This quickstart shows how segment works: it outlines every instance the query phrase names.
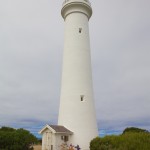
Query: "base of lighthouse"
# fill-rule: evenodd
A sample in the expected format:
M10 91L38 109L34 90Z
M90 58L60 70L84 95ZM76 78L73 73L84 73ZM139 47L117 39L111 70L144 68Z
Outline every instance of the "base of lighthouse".
M88 150L90 149L89 146L90 142L91 141L87 142L87 137L86 137L80 141L80 143L81 144L74 142L79 140L76 140L76 133L74 133L68 129L63 126L57 125L48 125L48 124L44 126L39 132L42 136L42 150L80 150L80 149L84 150Z

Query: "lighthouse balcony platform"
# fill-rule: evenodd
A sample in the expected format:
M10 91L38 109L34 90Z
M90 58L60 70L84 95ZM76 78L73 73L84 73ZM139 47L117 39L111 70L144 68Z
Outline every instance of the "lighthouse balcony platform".
M90 4L89 0L66 0L63 2L63 6L67 4L67 3L80 2L85 3L91 6L91 2Z

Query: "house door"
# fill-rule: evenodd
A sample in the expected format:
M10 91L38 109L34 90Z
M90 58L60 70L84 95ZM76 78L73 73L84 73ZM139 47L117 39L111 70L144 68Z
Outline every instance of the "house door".
M46 138L47 137L46 150L53 150L53 145L52 136L52 132L47 132Z

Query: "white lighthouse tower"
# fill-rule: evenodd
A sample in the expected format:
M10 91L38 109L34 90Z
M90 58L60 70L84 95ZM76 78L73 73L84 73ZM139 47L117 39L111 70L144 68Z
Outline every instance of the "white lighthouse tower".
M88 22L92 14L92 10L90 2L87 0L65 0L62 7L61 14L64 19L65 23L65 36L64 47L63 58L62 79L60 105L59 112L58 125L62 125L73 132L70 140L73 145L79 145L83 149L89 149L89 144L92 139L98 136L98 132L95 113L93 94L92 79L91 63L90 50L89 29Z
M98 136L98 132L95 113L93 94L91 65L90 48L89 31L88 22L92 14L92 9L89 0L65 0L62 7L61 14L64 19L65 23L65 36L63 57L62 80L61 88L60 105L59 112L58 125L46 125L41 129L39 133L42 134L42 150L67 150L69 146L74 146L74 149L79 147L83 150L89 150L90 141L97 136Z

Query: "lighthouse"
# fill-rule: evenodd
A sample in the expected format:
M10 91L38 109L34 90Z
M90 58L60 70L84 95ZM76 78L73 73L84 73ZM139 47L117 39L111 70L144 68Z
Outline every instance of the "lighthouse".
M58 125L50 125L48 124L44 127L43 127L39 133L42 134L42 150L57 150L65 149L63 150L69 149L69 146L73 146L74 149L79 149L79 146L83 150L89 150L90 141L98 135L98 131L95 112L93 95L92 74L91 61L90 50L89 27L88 23L92 13L91 3L87 0L65 0L62 5L61 14L63 18L65 23L64 42L63 56L62 71L62 77L61 88L60 101L58 121Z
M61 89L60 104L59 113L58 124L64 126L73 132L73 136L71 138L71 142L76 145L78 145L83 149L89 149L89 143L94 137L98 136L98 132L95 114L94 102L93 93L92 76L91 63L90 49L89 30L89 26L88 22L92 14L92 10L90 2L87 0L65 0L62 7L61 14L64 20L65 24L64 46L63 57L62 78Z

